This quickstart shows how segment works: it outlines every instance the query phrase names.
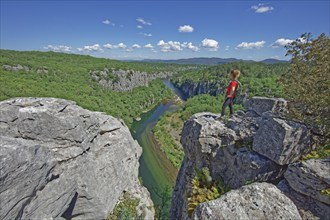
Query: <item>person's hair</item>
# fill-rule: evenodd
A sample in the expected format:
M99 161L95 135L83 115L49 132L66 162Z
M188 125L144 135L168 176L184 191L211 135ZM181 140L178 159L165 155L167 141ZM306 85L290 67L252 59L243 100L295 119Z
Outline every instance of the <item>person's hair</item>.
M237 79L240 75L240 70L236 69L234 69L230 71L230 74L234 77L232 78Z

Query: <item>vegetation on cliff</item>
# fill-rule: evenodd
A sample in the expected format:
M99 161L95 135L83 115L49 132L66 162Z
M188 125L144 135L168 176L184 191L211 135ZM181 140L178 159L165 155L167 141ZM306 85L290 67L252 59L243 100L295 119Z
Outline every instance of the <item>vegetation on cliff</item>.
M146 87L138 87L129 92L117 92L102 88L99 84L92 80L90 75L90 71L107 69L130 69L152 73L155 71L172 71L181 70L183 66L172 64L167 64L128 62L124 62L88 56L48 52L22 52L5 50L1 50L0 59L0 100L3 100L14 97L51 97L67 99L76 101L78 105L93 111L100 111L122 119L130 126L132 120L140 115L144 110L149 108L162 100L171 96L172 92L165 86L161 80L154 80ZM27 68L17 71L11 71L10 67L20 65ZM5 66L9 67L6 70Z
M289 70L282 76L281 81L285 90L285 97L292 102L290 113L293 117L312 125L314 133L318 136L318 143L330 147L330 109L329 105L330 101L330 54L330 38L323 34L320 35L317 39L313 39L310 33L303 35L298 39L287 45L287 55L291 56L292 58L291 64Z

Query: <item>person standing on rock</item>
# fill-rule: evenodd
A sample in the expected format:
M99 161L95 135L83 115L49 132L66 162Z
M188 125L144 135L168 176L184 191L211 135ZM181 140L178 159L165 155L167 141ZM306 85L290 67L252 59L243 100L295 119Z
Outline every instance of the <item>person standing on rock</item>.
M226 107L229 106L230 111L230 115L232 115L234 113L233 104L235 97L235 93L237 90L239 86L238 78L240 75L240 70L236 69L230 71L229 76L230 80L231 80L227 88L225 101L224 102L222 106L221 117L218 119L221 119L225 114Z

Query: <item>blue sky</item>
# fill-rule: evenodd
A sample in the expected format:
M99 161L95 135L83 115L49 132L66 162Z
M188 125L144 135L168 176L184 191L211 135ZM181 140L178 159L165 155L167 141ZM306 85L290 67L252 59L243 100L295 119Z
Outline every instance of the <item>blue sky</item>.
M1 49L53 51L87 54L94 56L118 59L141 59L150 58L171 59L195 57L208 57L237 58L259 60L270 58L286 59L284 45L306 32L311 32L315 38L322 32L329 36L329 19L330 9L329 0L295 1L196 1L5 1L1 0Z

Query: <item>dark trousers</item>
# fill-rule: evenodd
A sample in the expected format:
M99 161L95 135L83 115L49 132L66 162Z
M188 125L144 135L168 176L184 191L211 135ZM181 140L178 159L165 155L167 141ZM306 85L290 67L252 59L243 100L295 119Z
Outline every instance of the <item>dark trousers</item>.
M221 116L224 116L225 114L225 110L228 105L230 110L230 115L234 114L233 113L233 98L229 98L227 97L224 102L222 107Z

